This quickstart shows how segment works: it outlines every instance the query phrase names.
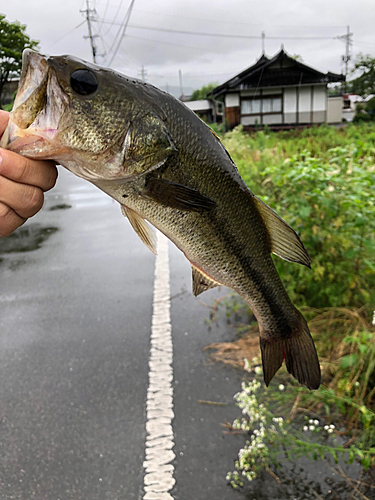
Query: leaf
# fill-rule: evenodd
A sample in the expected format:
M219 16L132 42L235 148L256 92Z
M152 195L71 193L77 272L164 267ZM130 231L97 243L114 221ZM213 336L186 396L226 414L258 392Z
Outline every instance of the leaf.
M365 354L367 352L368 346L364 344L360 344L359 347L360 352L363 354Z
M340 365L342 369L345 369L353 366L358 360L358 354L349 354L351 355L347 355L341 358L341 363Z
M371 464L371 456L368 454L367 454L362 458L361 463L365 468L367 471Z

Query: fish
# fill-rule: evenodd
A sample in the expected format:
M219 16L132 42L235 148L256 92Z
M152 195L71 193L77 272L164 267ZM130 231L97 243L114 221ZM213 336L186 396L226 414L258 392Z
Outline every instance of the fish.
M309 389L318 389L321 379L319 360L308 326L303 316L292 303L281 281L271 257L272 253L286 260L310 267L310 257L297 233L269 207L251 192L239 174L233 161L217 135L181 101L148 83L90 63L69 55L49 56L27 49L23 53L22 70L18 90L8 125L0 145L31 159L52 159L76 175L92 183L119 203L122 211L144 244L156 254L156 237L153 227L162 232L182 251L191 264L194 296L222 284L240 295L249 306L258 321L264 381L267 386L284 362L289 373Z

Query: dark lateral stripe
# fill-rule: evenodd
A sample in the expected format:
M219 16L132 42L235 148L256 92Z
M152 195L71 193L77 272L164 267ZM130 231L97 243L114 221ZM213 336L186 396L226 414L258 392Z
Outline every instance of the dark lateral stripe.
M291 329L288 323L284 308L280 300L274 300L277 293L283 294L282 300L290 300L282 284L269 254L264 257L269 259L269 265L274 267L270 269L270 277L268 281L265 281L267 277L259 270L255 267L249 254L245 248L241 245L237 244L237 239L232 234L229 220L218 220L213 212L205 215L210 221L209 223L215 225L217 234L221 234L224 247L224 253L235 255L239 265L243 270L249 284L249 287L253 286L256 291L260 292L264 303L268 305L279 335L283 338L290 337L291 333ZM273 274L275 277L275 284L278 290L273 290L271 281ZM243 291L250 296L253 294L251 288Z

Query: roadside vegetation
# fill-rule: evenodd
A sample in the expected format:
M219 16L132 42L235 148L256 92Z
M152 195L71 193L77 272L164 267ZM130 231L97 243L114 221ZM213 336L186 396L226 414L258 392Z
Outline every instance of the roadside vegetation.
M299 234L311 257L312 270L275 258L275 263L281 278L294 304L304 313L315 341L322 367L323 383L319 390L311 392L299 386L284 369L266 390L262 381L257 326L246 319L252 314L238 296L232 296L216 305L216 313L222 312L232 318L247 317L238 328L234 342L209 346L215 359L245 368L254 378L246 376L241 391L234 397L244 416L228 426L231 431L244 433L248 440L239 453L235 471L228 474L228 479L234 487L242 485L244 480L253 480L264 469L279 481L282 459L294 460L302 455L311 458L338 462L336 471L358 490L358 498L375 498L375 488L369 497L359 490L359 483L345 475L340 463L358 461L368 470L375 465L375 333L374 325L375 293L375 124L361 123L338 129L326 126L276 133L265 130L247 134L238 128L221 137L249 188L286 220Z

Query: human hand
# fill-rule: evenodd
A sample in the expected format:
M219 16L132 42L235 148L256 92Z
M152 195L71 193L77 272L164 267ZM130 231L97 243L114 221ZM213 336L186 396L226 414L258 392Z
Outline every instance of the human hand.
M57 177L57 170L53 161L38 161L29 159L21 156L13 152L0 148L0 237L7 236L24 223L30 217L34 215L42 208L44 201L44 192L49 190L55 185ZM9 120L9 113L0 110L0 137L2 136Z

